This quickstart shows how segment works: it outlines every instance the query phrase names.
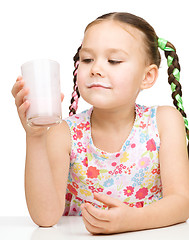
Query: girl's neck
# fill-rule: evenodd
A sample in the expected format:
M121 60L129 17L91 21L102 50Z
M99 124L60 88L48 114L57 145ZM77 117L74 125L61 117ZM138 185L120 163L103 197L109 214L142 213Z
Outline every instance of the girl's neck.
M91 115L91 127L97 129L105 131L114 132L120 132L134 124L135 119L136 115L135 110L135 104L128 104L118 108L112 109L102 109L94 107L93 106L93 111Z

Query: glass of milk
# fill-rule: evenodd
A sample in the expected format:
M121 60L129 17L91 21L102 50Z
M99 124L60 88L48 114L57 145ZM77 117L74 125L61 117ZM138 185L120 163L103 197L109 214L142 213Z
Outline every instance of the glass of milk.
M21 66L21 70L23 78L25 82L25 88L29 88L29 93L26 98L31 103L26 114L27 120L28 125L33 126L51 126L60 123L62 119L61 104L61 100L60 77L60 66L58 62L52 60L44 59L36 59L38 60L33 60L25 63Z

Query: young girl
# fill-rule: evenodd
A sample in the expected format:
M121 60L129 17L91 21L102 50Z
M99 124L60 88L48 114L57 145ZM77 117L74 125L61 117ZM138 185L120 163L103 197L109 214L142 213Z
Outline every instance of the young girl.
M180 67L175 47L164 39L158 38L154 30L145 20L128 13L112 13L101 16L87 26L82 44L74 58L75 63L74 80L74 91L72 97L70 109L70 117L66 118L62 123L49 129L43 128L30 128L26 122L26 112L30 103L24 98L28 93L28 89L23 88L24 82L20 76L12 89L21 122L26 132L26 147L25 188L27 205L33 221L40 226L51 226L57 223L62 215L81 215L88 231L93 234L101 233L106 234L162 227L185 221L189 216L189 166L186 135L189 139L189 129L186 115L183 108L181 86L179 82ZM153 86L157 78L161 59L158 47L164 51L168 62L168 74L175 106L178 110L169 106L142 106L136 103L136 99L141 90L147 89ZM90 109L76 115L77 105L80 94L85 101L92 105Z

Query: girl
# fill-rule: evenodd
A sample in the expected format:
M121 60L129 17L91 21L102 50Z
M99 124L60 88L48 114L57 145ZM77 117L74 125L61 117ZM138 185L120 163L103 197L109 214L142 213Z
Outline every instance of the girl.
M179 76L180 68L175 47L164 39L158 38L154 30L145 20L128 13L112 13L101 16L87 26L82 45L75 56L74 87L70 109L70 117L66 118L62 123L49 129L43 128L32 128L26 125L26 112L29 106L29 102L23 98L28 94L28 89L23 88L24 82L20 76L12 89L18 111L19 116L26 133L26 151L25 184L26 199L29 212L34 222L40 226L51 226L57 223L62 215L81 215L87 230L93 234L106 234L162 227L185 221L189 216L189 166L186 133L189 138L189 130L185 112L183 108L181 86L179 82ZM152 87L156 81L161 58L158 47L163 50L168 61L168 74L175 106L178 110L169 106L142 106L136 103L136 99L141 90ZM79 95L93 107L77 115L76 113Z

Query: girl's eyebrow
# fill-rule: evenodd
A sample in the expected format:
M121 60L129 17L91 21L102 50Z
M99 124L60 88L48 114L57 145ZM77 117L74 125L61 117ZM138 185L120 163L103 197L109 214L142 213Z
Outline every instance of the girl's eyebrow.
M130 55L124 50L119 48L109 48L104 52L111 53L122 53L126 55ZM81 48L80 53L83 52L91 53L95 53L95 51L91 48Z

